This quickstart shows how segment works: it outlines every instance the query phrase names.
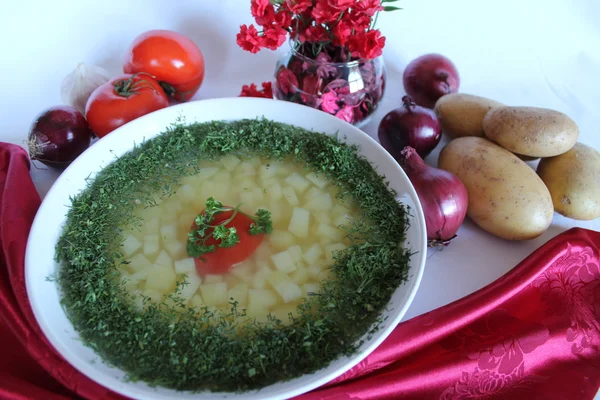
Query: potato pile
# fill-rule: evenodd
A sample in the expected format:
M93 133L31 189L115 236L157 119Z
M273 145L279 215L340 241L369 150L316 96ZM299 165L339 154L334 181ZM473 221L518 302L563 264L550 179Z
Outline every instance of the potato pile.
M510 240L523 240L537 238L551 225L554 211L570 218L580 220L590 220L600 217L600 152L579 142L579 128L573 120L563 113L543 108L519 106L508 106L490 99L462 93L454 93L440 97L434 108L444 131L452 140L442 149L437 166L458 176L466 186L469 197L468 216L481 228L499 237ZM539 159L537 170L532 169L525 161Z

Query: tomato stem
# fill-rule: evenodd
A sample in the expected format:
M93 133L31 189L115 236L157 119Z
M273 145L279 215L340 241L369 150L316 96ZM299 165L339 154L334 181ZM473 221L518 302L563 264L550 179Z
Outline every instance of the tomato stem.
M156 92L157 92L153 85L147 80L143 79L134 82L134 78L141 74L145 74L151 77L153 76L149 74L144 72L140 72L133 75L127 79L121 79L114 82L114 88L117 95L128 98L133 95L138 93L141 89L148 88Z
M196 89L191 89L187 91L182 92L177 90L174 86L166 82L160 81L159 84L163 89L167 95L172 97L176 99L178 95L183 101L184 96L194 91Z

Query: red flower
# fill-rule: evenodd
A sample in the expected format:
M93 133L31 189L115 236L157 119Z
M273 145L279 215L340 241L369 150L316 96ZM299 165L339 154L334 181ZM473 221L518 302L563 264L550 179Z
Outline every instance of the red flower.
M317 25L315 26L310 26L304 31L299 35L299 40L302 42L318 42L323 41L327 39L327 30L321 25Z
M381 4L381 0L362 0L357 3L355 10L357 14L358 13L363 14L371 18L376 12L384 10Z
M358 2L355 0L328 0L330 7L336 9L340 11L344 11L348 10L351 6L355 5Z
M236 37L236 43L243 49L252 53L257 53L260 49L261 40L256 29L253 25L247 26L245 24L240 26L240 31Z
M285 3L288 9L294 14L300 14L304 12L311 7L312 7L312 0L286 0Z
M333 27L333 44L339 46L343 46L347 43L348 39L352 33L353 26L352 26L351 22L343 18L340 22Z
M315 6L312 10L312 16L317 23L325 23L332 22L336 21L342 11L338 9L333 7L332 7L329 1L334 1L332 0L318 0Z
M353 56L365 59L372 59L381 55L383 51L383 47L385 46L385 37L381 37L381 34L379 30L371 30L369 31L351 36L348 41L348 47Z
M352 13L348 13L341 19L345 19L356 33L363 32L369 28L371 24L371 17L366 14L354 12Z
M273 98L272 86L272 82L262 82L262 90L258 90L255 84L248 85L244 85L240 94L239 97L250 97L269 98Z
M260 37L262 46L272 50L275 50L284 43L286 38L287 32L283 29L276 27L271 28L265 28L263 36Z
M251 0L251 14L256 18L260 18L266 15L267 9L270 5L271 9L272 7L269 0ZM257 19L257 23L261 24Z

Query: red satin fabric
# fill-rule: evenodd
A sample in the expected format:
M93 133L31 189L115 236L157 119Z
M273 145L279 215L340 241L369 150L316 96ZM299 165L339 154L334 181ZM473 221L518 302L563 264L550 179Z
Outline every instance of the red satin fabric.
M296 398L296 400L331 399L441 399L578 400L593 399L600 385L600 232L572 228L548 242L507 274L481 290L456 302L400 324L378 349L357 366L329 384ZM55 353L41 333L33 317L26 295L23 272L24 253L28 233L40 200L29 176L29 160L24 150L16 146L0 142L0 319L0 399L117 399L122 397L91 381L74 369Z

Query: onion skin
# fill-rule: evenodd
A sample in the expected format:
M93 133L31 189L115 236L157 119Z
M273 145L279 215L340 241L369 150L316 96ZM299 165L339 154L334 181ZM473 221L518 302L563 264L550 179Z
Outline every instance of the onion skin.
M28 149L31 159L39 161L50 167L58 169L65 169L76 158L88 148L93 134L83 114L71 106L54 106L41 113L33 122L28 137Z
M396 160L400 160L402 150L407 146L414 148L420 157L424 158L428 156L439 143L442 137L442 127L440 122L434 111L417 105L412 100L409 96L403 96L403 106L389 112L382 120L379 125L378 132L378 137L381 144Z
M416 191L423 209L426 223L428 243L430 247L439 244L447 245L453 239L466 217L468 206L468 195L465 185L457 176L447 171L429 166L423 160L416 152L414 148L407 146L401 153L400 164L408 176Z
M408 64L403 74L403 82L406 93L413 98L416 103L421 106L433 109L438 99L447 94L458 92L460 84L460 76L454 64L447 58L439 54L426 54L415 59Z

